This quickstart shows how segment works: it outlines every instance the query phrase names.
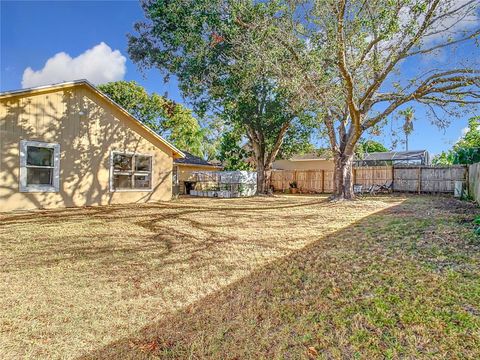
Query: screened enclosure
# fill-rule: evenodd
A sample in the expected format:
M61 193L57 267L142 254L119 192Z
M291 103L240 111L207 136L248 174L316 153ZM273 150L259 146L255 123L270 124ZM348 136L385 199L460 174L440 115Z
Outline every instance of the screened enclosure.
M358 167L365 166L382 166L397 165L395 166L404 165L423 165L427 166L430 165L430 158L429 153L425 150L419 150L417 151L399 151L381 152L367 153L362 156L362 158L358 158L354 161L354 165Z
M196 171L192 173L190 182L191 186L189 192L190 196L228 198L245 197L256 195L257 185L257 175L255 172L243 171Z

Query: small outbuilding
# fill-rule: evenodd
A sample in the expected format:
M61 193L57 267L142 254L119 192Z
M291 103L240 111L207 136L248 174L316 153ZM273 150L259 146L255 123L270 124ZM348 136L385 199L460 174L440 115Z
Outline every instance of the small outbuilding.
M288 159L277 159L272 165L273 170L319 170L334 171L334 164L333 159L329 151L316 151L310 153L294 155Z
M0 211L99 205L167 200L172 199L172 172L174 159L185 157L181 151L157 134L148 128L85 79L47 86L0 93Z

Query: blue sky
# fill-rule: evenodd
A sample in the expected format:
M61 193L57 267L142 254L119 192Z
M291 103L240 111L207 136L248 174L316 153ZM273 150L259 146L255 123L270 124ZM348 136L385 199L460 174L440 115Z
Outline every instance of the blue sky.
M91 67L88 73L93 82L98 82L121 79L137 81L149 91L167 95L173 100L184 103L174 79L165 84L161 75L156 69L141 73L128 57L126 34L132 32L134 22L143 19L143 13L138 1L2 1L0 3L1 18L0 79L0 91L22 88L22 84L27 87L52 76L52 71L57 71L60 63L65 66L63 74L54 74L61 80L72 80L65 78L73 74L76 68L84 69L85 64ZM433 153L438 153L449 148L461 135L462 131L467 125L468 116L458 120L454 120L446 130L440 130L427 119L422 108L417 107L413 133L409 139L410 149L426 149ZM387 125L384 135L374 138L391 147L390 125ZM462 53L480 57L479 48L462 49ZM45 67L47 60L62 52L49 67ZM406 64L406 72L419 64ZM396 150L403 150L403 144L399 144ZM27 67L31 70L24 76ZM428 58L426 62L422 66L428 66ZM471 116L479 114L476 110Z

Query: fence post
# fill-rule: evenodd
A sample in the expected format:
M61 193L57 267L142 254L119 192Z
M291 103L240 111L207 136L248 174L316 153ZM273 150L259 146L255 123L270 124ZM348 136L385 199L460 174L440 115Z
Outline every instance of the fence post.
M325 188L324 190L325 176L325 171L326 170L322 169L322 181L321 192L324 193L325 191L324 192Z
M421 192L421 178L422 168L420 165L417 170L418 176L418 185L417 183L418 194L422 193Z
M392 194L394 191L395 182L394 184L395 174L394 165L392 164L391 172L392 174L391 173L392 179L392 184L391 182L392 186L391 184L392 190Z
M466 167L465 176L465 180L467 195L474 199L475 199L475 196L471 193L470 188L470 166L467 165Z

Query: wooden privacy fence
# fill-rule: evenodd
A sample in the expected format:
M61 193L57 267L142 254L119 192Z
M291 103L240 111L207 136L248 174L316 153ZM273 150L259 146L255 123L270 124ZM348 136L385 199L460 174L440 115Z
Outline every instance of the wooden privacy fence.
M271 185L275 191L283 191L290 188L290 183L296 182L298 187L301 192L326 193L333 191L333 171L325 170L273 170L271 176Z
M467 177L467 168L464 166L444 166L440 167L430 166L403 166L399 167L389 166L374 166L370 167L357 167L353 169L354 184L360 184L367 188L373 185L389 185L393 183L393 191L406 192L427 192L450 193L454 192L455 181L461 181L465 182ZM292 182L296 182L300 192L315 193L328 193L333 191L333 171L329 170L273 170L271 177L271 185L275 191L284 191L289 188Z
M476 163L469 166L469 193L480 205L480 163Z
M289 188L292 182L296 182L298 188L301 192L320 193L329 193L333 191L333 186L334 172L331 170L273 170L271 177L271 185L275 191L284 191ZM377 184L382 185L391 180L393 175L391 166L380 166L376 167L364 167L354 168L353 175L355 184L360 184L367 186Z
M393 187L394 191L407 192L414 192L453 193L455 188L455 181L459 181L466 182L467 178L467 167L462 165L456 166L410 166L394 167L394 178Z

